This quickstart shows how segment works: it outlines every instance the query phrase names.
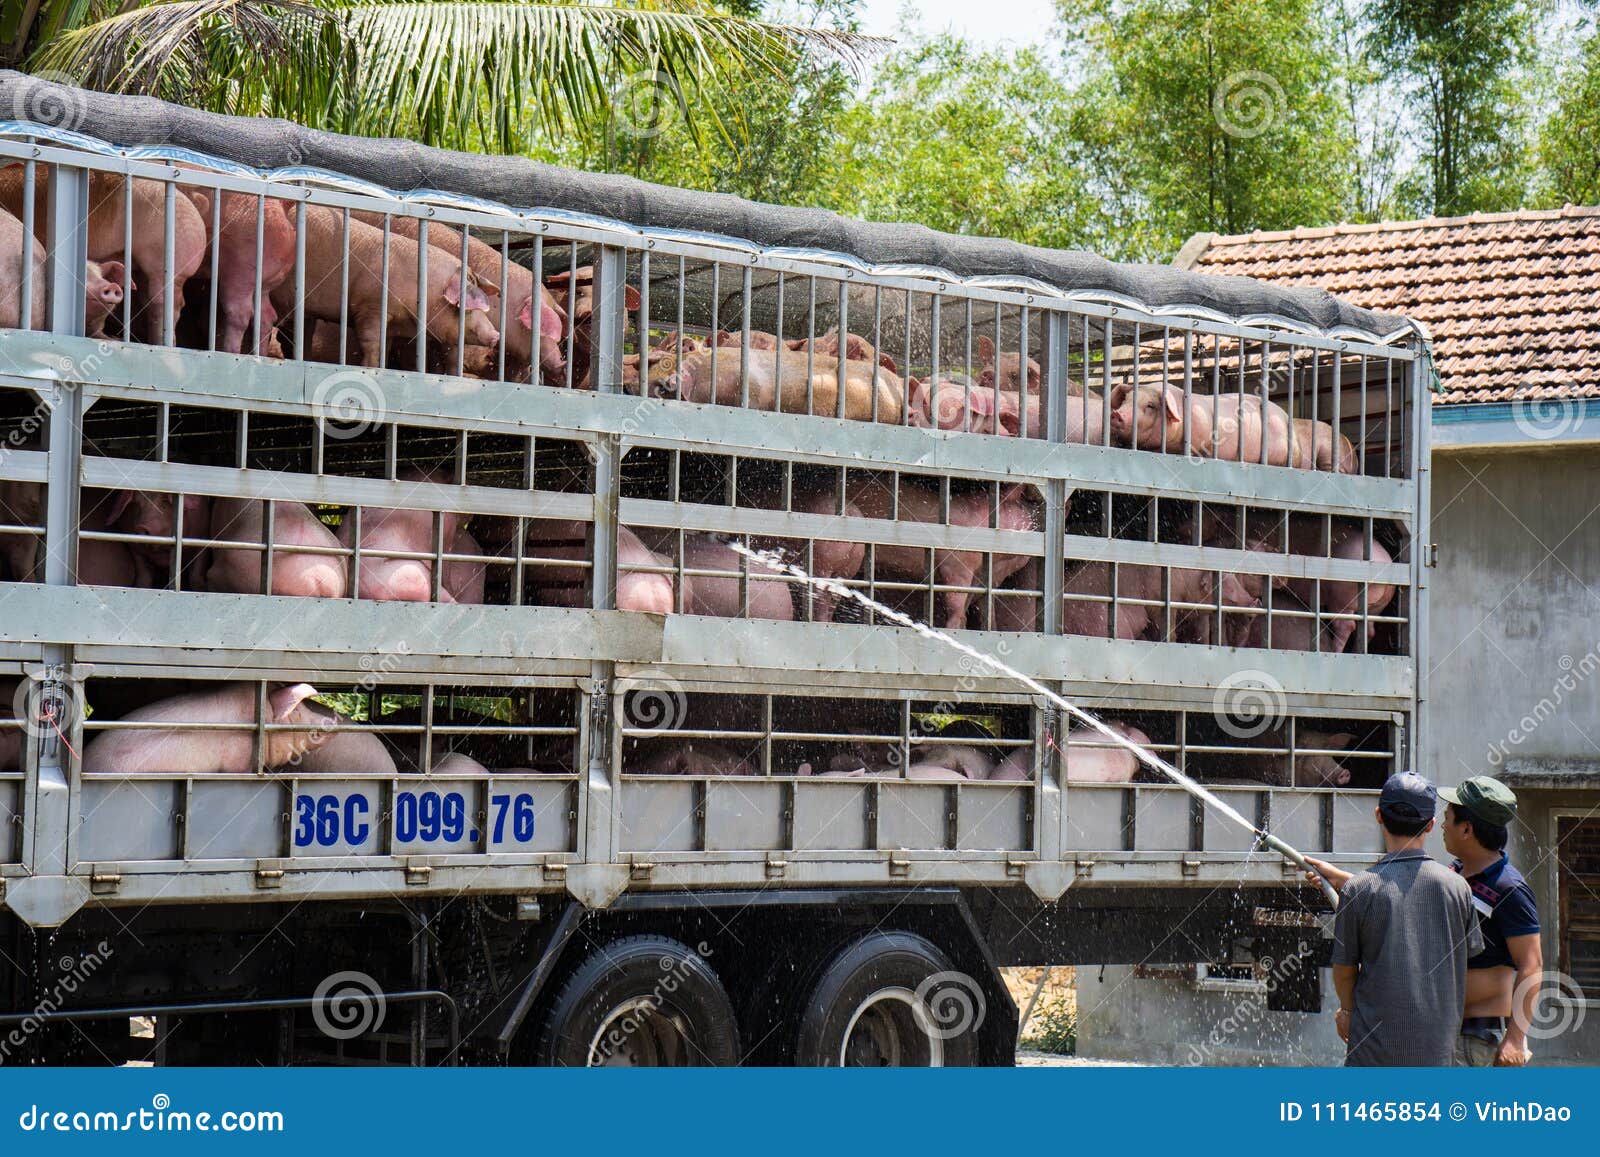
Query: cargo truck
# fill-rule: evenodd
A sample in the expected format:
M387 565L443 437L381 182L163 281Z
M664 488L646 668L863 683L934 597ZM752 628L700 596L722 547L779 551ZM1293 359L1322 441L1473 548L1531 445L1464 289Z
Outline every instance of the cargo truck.
M1379 853L1373 790L1425 744L1429 346L1417 326L1303 290L1188 274L557 170L82 92L0 75L0 167L38 259L16 264L14 328L0 332L0 681L0 1029L5 1063L1010 1064L1018 1016L997 969L1030 964L1275 961L1274 1007L1317 1009L1321 895L1262 842L1013 680L845 593L817 592L777 559L945 630L1119 727L1291 845L1343 864ZM1277 414L1294 420L1292 443L1274 443Z

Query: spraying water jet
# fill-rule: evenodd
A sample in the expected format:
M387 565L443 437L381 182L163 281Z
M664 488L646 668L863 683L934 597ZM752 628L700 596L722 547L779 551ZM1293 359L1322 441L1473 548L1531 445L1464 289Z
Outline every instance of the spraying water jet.
M775 553L755 550L735 540L727 545L742 556L793 577L825 593L857 601L895 623L913 629L926 638L936 640L1014 680L1132 753L1138 760L1158 772L1220 814L1251 832L1261 843L1320 881L1322 892L1334 908L1338 908L1338 891L1310 865L1303 853L1251 821L1219 797L1149 749L1133 741L1035 679L937 629L883 605L856 590L832 580L815 577Z

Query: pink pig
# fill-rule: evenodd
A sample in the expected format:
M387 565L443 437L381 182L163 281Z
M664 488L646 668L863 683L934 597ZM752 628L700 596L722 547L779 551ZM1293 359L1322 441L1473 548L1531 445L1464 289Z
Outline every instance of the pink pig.
M979 551L935 550L934 568L936 584L951 587L976 587L985 576L985 554ZM917 582L926 580L927 551L918 547L876 546L875 553L876 579ZM1001 489L998 524L1000 530L1030 531L1038 529L1039 507L1035 489L1020 483ZM848 488L849 501L867 518L888 519L892 516L890 483L875 477L853 477ZM902 480L899 490L898 518L902 521L933 523L940 521L940 498L935 492ZM990 527L990 492L986 489L950 497L949 526ZM942 591L943 611L942 625L947 629L963 629L974 595L968 590ZM1033 556L996 554L992 558L992 577L995 588L1026 566Z
M350 255L348 309L365 367L380 367L384 353L381 335L400 340L417 334L419 250L416 241L395 234L389 237L387 301L381 276L384 258L384 239L382 231L353 218L348 222ZM431 246L427 264L428 284L423 323L429 338L454 347L464 325L468 344L494 346L501 337L489 319L490 301L455 257ZM344 223L341 213L321 206L308 206L305 215L305 308L307 317L339 323L341 319ZM273 304L280 315L290 315L294 307L294 280L288 279L273 292Z
M1295 431L1286 412L1274 403L1266 402L1264 423L1262 399L1254 395L1223 394L1215 399L1210 394L1191 393L1186 415L1182 388L1175 386L1142 385L1136 390L1126 382L1116 387L1109 400L1111 434L1116 443L1172 453L1183 453L1186 426L1189 433L1189 453L1227 461L1262 462L1264 436L1267 465L1287 466L1296 458Z
M339 541L302 502L280 501L273 503L274 523L271 595L344 598L349 592L348 561L335 554L310 554L281 549L297 547L339 548ZM260 593L264 551L213 547L210 564L202 581L202 590L232 593ZM214 500L212 514L213 534L216 539L262 543L264 512L263 501L220 497Z
M129 712L122 721L172 725L160 730L101 730L85 747L82 762L85 773L249 774L255 770L253 730L184 730L183 724L214 723L253 725L256 718L256 687L249 683L228 683L166 699ZM277 686L267 697L266 723L302 725L307 731L267 731L264 741L263 766L279 767L327 742L332 732L317 730L318 726L341 722L341 716L308 700L319 692L313 687L305 683Z
M1096 729L1087 726L1071 729L1067 735L1066 752L1066 778L1069 783L1131 783L1139 767L1139 758ZM1136 744L1149 746L1149 737L1139 729L1119 722L1108 721L1108 726Z
M686 613L720 617L743 617L789 621L795 618L791 581L783 581L782 573L739 554L725 543L710 534L689 534L683 538L683 565L688 570L702 569L733 573L729 575L689 574L685 606ZM748 616L744 611L742 589L748 586Z
M775 551L791 563L805 569L815 577L836 580L857 578L864 562L867 547L862 543L838 540L811 540L808 561L806 540L766 537L754 539L753 546L758 550ZM794 512L830 516L838 514L834 492L818 488L793 496L791 507ZM839 596L829 591L813 591L813 618L819 622L831 621ZM863 513L852 503L846 502L843 517L860 518Z

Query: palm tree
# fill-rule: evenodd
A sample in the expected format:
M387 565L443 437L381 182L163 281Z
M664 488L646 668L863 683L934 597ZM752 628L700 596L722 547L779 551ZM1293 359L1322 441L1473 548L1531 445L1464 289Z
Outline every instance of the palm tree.
M693 95L704 86L786 74L799 55L824 52L854 68L886 42L848 32L766 23L701 0L131 0L9 0L0 22L0 57L104 91L150 94L225 113L285 116L311 127L368 135L400 135L447 147L521 152L535 135L580 131L628 101L636 120L654 115L639 103L672 106L697 132L702 121L726 137L732 127Z

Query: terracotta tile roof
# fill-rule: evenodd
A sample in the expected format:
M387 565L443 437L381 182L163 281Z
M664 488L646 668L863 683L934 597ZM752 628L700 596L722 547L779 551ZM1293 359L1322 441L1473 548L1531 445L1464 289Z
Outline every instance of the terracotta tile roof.
M1600 208L1570 206L1560 210L1492 214L1191 239L1177 261L1202 271L1320 287L1366 308L1404 314L1424 323L1431 332L1441 389L1435 401L1446 403L1505 401L1515 398L1600 397Z

